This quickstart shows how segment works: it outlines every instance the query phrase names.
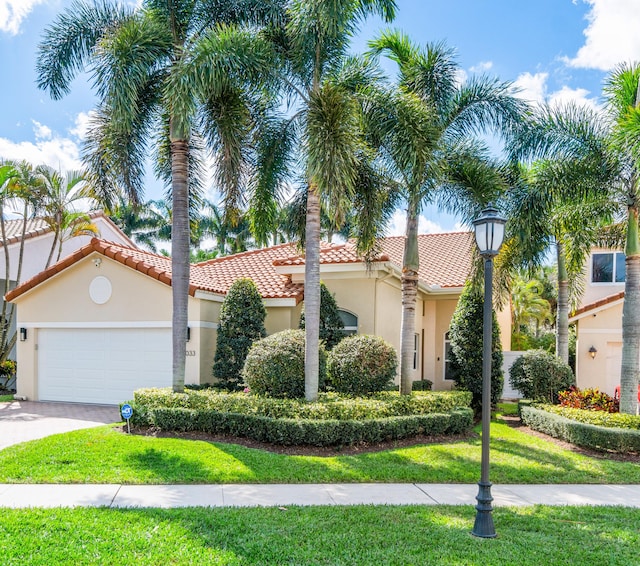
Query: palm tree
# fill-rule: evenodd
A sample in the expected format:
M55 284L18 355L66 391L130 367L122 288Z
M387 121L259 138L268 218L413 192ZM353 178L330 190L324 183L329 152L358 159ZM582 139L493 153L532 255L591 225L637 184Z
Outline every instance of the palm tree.
M429 44L423 50L413 45L407 36L398 32L386 32L369 44L373 55L385 54L399 66L398 92L388 96L389 102L380 112L381 142L392 167L397 171L406 204L407 218L402 274L401 385L401 394L410 394L412 383L411 369L419 266L417 230L421 206L445 189L444 206L460 211L462 201L476 204L465 208L468 215L497 195L504 184L494 166L487 167L487 152L483 145L473 141L474 134L492 130L499 133L508 130L520 118L525 105L512 96L510 85L483 77L471 79L461 84L459 80L460 66L456 63L454 51L443 44Z
M640 181L640 141L637 124L640 123L640 64L634 63L619 66L609 77L604 90L607 104L607 108L611 121L610 148L622 165L618 183L612 186L616 191L620 202L626 206L626 241L625 246L626 264L625 297L623 308L622 333L622 351L620 412L634 414L637 406L637 392L640 369L640 246L639 231Z
M107 0L94 4L77 2L59 16L46 31L38 51L38 85L57 100L69 91L71 81L80 70L89 70L93 75L99 104L89 132L85 158L93 176L94 190L107 203L123 188L134 204L141 198L145 157L152 146L157 152L158 173L171 187L172 209L173 389L180 392L184 389L189 285L189 203L202 187L201 168L205 148L213 149L216 160L216 179L228 205L234 205L242 192L246 150L254 130L256 101L265 94L261 88L274 71L273 50L257 31L260 24L282 23L282 12L280 0L242 0L221 2L217 0L143 0L137 8L128 8Z
M38 166L35 173L42 179L39 202L38 202L40 213L44 221L52 232L54 237L45 268L50 266L55 256L55 262L59 261L61 256L63 243L69 238L81 235L98 235L99 231L88 213L80 211L74 209L74 203L91 199L85 180L84 174L80 172L70 171L64 174L48 166Z
M264 162L274 181L269 188L274 190L284 175L276 173L287 171L294 161L290 156L295 155L300 166L297 171L301 176L301 191L306 194L305 229L304 233L305 263L305 397L313 401L318 394L320 301L320 221L323 204L339 226L355 194L361 176L367 169L365 163L370 160L362 130L359 90L377 76L374 66L348 56L349 42L361 21L367 16L377 14L389 22L395 15L395 0L343 0L336 2L321 0L292 0L288 7L288 20L282 35L276 38L283 55L285 70L285 91L293 102L291 113L280 122L273 121L272 136L265 140L265 146L290 149L290 151L273 151L270 162ZM274 194L262 189L252 205L259 210L269 210ZM262 241L269 230L263 229L257 240Z
M159 213L155 209L151 201L147 203L134 204L118 195L118 201L113 210L109 211L109 218L130 238L135 242L147 248L154 253L157 252L157 243L167 223L166 219Z
M11 284L17 285L21 279L24 254L24 245L28 219L34 216L42 185L42 178L35 171L32 165L26 161L18 162L7 161L0 163L0 234L4 249L5 278L3 285L3 297L9 291ZM11 332L15 315L15 305L2 301L2 305L0 337L0 361L4 361L13 349L16 341L16 332ZM7 234L5 220L5 214L8 210L21 218L22 222L17 266L14 279L12 281L12 269L10 259L6 244L7 240Z
M535 326L535 334L537 339L540 325L544 324L552 320L551 316L551 307L548 300L542 296L543 287L541 282L535 279L526 280L520 276L515 278L512 287L511 293L512 327L514 333L521 334L523 329L529 330L533 322Z

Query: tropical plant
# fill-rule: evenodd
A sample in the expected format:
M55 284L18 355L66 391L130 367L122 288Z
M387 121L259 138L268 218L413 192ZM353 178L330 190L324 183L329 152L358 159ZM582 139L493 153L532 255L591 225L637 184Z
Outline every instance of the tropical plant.
M450 364L451 374L457 386L472 393L472 407L477 410L481 407L483 374L483 314L484 300L481 292L470 283L467 283L460 297L452 318L449 333L451 348L451 359ZM504 380L502 368L503 358L500 336L500 330L494 311L492 310L491 381L491 402L495 405L500 398L504 384Z
M510 218L508 239L513 241L506 247L513 252L508 261L516 261L529 267L536 266L546 260L549 247L554 248L557 279L556 354L567 364L569 355L568 317L571 304L575 302L583 290L580 286L584 263L592 246L601 240L605 227L612 222L617 206L602 188L608 178L609 166L598 168L598 162L607 159L603 125L598 115L586 108L572 104L564 106L538 108L518 129L511 146L514 156L539 158L531 167L520 167L521 181L510 194L509 214Z
M269 159L263 162L271 183L259 186L250 205L256 212L254 219L271 219L275 210L274 197L286 172L293 173L292 164L300 164L294 171L301 179L300 191L306 195L304 243L305 249L305 327L306 339L305 370L305 397L313 401L318 394L320 306L320 224L323 205L338 227L342 224L346 211L355 204L361 214L356 215L363 228L355 229L359 251L367 251L374 247L379 207L366 208L367 198L355 196L360 189L372 201L381 202L372 196L379 185L378 172L373 165L374 156L365 142L362 118L363 88L381 77L375 66L360 59L348 56L349 42L363 18L377 14L389 22L395 15L395 0L344 0L337 2L322 0L292 0L288 6L288 19L282 35L276 38L285 62L285 91L293 104L289 115L276 122L261 142ZM259 242L269 233L272 222L255 227Z
M247 354L253 342L266 336L266 330L264 324L266 312L261 296L254 282L246 277L235 281L231 286L221 306L217 334L216 350L213 368L213 377L225 388L230 390L239 389L243 382L242 372Z
M35 171L40 177L38 207L40 216L54 235L52 244L45 267L49 267L51 263L59 261L61 256L63 243L70 238L82 235L97 236L100 232L88 213L76 209L74 205L80 201L85 201L93 202L83 172L69 171L65 174L47 166L38 166Z
M428 45L423 49L413 44L408 37L398 32L386 32L369 44L374 55L385 54L398 64L398 90L383 96L377 114L379 141L392 168L397 171L407 209L406 235L402 271L402 303L403 307L400 357L401 393L410 394L412 381L412 357L419 268L418 239L418 219L424 203L432 201L439 192L441 206L457 213L463 212L465 221L473 219L482 208L497 197L505 186L504 176L491 160L486 146L475 135L489 131L499 134L510 130L519 119L525 107L523 102L514 97L510 84L483 77L475 77L460 83L460 68L455 59L455 52L443 43Z
M345 337L343 330L344 324L338 311L338 306L335 298L327 288L325 284L321 281L320 319L320 325L319 336L325 347L329 351ZM299 328L305 329L305 314L303 306L299 324Z
M184 389L188 309L190 216L190 204L197 200L201 187L205 149L213 149L217 187L224 196L226 205L233 208L240 197L247 160L246 152L251 143L259 114L255 109L264 110L265 87L275 68L271 46L260 33L258 25L282 23L282 4L277 0L246 0L221 2L210 0L143 0L136 8L105 0L95 4L77 2L58 16L45 33L39 46L37 63L38 85L57 100L68 93L72 80L79 71L88 70L93 76L99 102L88 133L85 155L95 194L108 204L123 189L132 202L138 202L142 191L144 164L150 147L156 151L157 173L171 188L172 207L173 387L177 392Z

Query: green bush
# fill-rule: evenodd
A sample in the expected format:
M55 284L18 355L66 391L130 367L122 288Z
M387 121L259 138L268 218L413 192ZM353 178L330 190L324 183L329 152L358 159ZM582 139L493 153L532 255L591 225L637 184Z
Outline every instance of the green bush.
M429 380L416 380L418 381L413 381L412 386L412 391L428 391L432 390L433 382Z
M345 337L343 330L344 324L339 314L338 306L334 297L322 281L321 283L320 314L320 320L319 337L324 343L325 348L329 351ZM305 329L305 314L303 309L299 323L299 329Z
M540 407L522 405L520 407L522 422L533 429L579 446L603 451L622 452L640 452L640 431L620 428L612 428L579 422L548 411Z
M473 423L473 413L471 409L455 409L446 414L436 413L421 415L399 416L362 421L354 420L326 420L278 419L257 415L249 415L233 413L222 413L210 410L197 410L181 408L156 408L149 411L151 424L163 430L190 431L199 431L215 434L228 434L250 438L258 441L286 445L338 446L364 442L369 443L400 439L423 434L431 435L460 434L470 429Z
M303 398L305 394L305 371L304 367L305 353L305 334L303 330L286 330L267 337L254 343L247 355L243 373L245 382L253 393L260 395L267 395L278 398ZM327 354L321 344L319 355L320 362L319 377L319 388L323 389L326 376L326 366Z
M472 407L477 410L481 407L482 397L482 366L483 344L483 314L484 298L469 282L463 290L453 315L449 332L451 348L451 359L450 364L451 374L457 386L473 393ZM491 399L492 405L496 405L502 394L504 379L502 369L503 357L500 339L500 329L493 311L492 340Z
M242 372L247 354L253 342L266 336L264 323L266 312L262 299L254 282L246 277L235 281L231 286L222 304L219 319L217 334L217 342L213 368L213 376L218 381L218 385L230 390L239 389L242 384Z
M574 408L563 406L545 404L537 406L546 411L563 416L572 420L594 425L615 428L623 428L640 430L640 416L600 410L594 410Z
M206 409L224 413L234 413L278 418L324 420L361 420L434 413L446 413L459 408L469 408L471 401L471 393L464 391L417 392L410 396L401 395L397 392L383 392L367 398L356 398L333 393L321 393L317 401L310 403L300 399L282 399L243 393L233 393L211 390L187 390L183 393L174 393L169 387L160 389L142 389L134 391L134 419L140 415L139 424L146 424L144 415L155 409L162 408Z
M384 390L393 380L396 374L397 362L397 355L395 349L381 338L377 336L367 335L352 335L343 340L330 352L327 367L328 377L332 387L338 392L355 395L367 395Z
M543 350L531 350L522 355L511 366L509 379L512 386L519 391L526 398L537 401L552 403L558 402L558 393L567 389L575 383L575 377L570 367L555 356Z

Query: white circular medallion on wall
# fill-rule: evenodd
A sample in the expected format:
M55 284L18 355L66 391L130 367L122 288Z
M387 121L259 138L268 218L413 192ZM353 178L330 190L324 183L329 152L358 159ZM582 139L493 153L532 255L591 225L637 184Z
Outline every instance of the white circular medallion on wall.
M110 280L104 276L96 276L91 282L89 288L89 294L92 301L97 304L105 304L110 298L112 294L112 286Z

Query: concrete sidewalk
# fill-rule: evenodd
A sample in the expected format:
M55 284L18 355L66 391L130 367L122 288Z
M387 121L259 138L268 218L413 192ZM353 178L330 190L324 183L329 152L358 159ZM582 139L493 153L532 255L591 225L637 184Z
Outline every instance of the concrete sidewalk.
M170 508L179 507L262 507L303 505L406 505L410 504L433 505L439 504L460 505L475 505L478 488L476 484L292 484L251 485L247 484L217 485L145 485L89 484L0 484L0 507L15 508L44 507L109 507L113 508L144 507ZM536 504L557 505L614 505L640 508L640 486L636 485L493 485L494 506L528 506Z

